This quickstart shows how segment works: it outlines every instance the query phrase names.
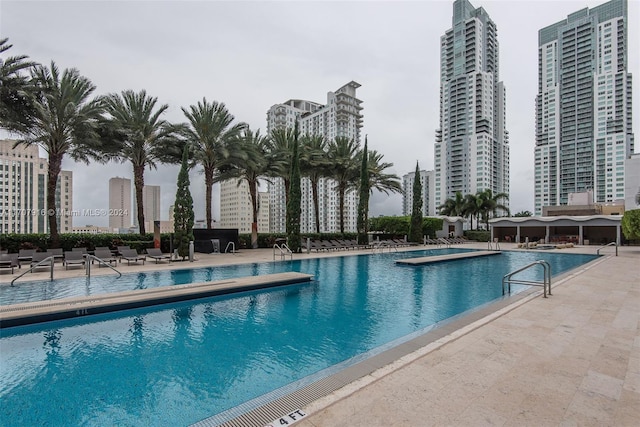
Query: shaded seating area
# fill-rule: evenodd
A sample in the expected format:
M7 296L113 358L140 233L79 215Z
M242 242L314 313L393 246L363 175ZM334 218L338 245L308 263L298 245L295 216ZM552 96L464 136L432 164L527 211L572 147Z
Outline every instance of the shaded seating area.
M79 266L84 267L86 261L82 252L78 251L65 251L64 254L63 264L66 270L71 266Z
M147 258L143 255L138 254L136 250L132 249L124 249L124 248L120 251L121 255L121 261L126 260L128 266L132 262L139 263L137 262L142 261L143 265L144 265L146 259Z
M160 249L156 248L148 248L147 250L146 248L147 256L150 258L155 260L156 264L165 259L169 261L170 263L171 259L171 255L167 253L162 253Z

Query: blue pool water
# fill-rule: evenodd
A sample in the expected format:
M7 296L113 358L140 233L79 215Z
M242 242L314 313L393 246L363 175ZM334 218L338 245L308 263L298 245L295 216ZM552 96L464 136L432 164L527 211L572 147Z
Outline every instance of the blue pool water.
M414 267L395 265L394 259L429 255L421 251L415 252L339 257L233 267L262 274L283 271L298 271L314 275L316 282L241 294L28 326L4 329L0 338L0 395L3 425L22 426L46 425L53 426L107 425L174 426L187 425L234 407L283 386L422 330L451 317L501 297L502 275L541 258L550 262L554 276L592 260L595 256L522 252L505 252L500 255ZM195 271L169 274L197 276L201 272ZM432 249L431 254L443 253Z

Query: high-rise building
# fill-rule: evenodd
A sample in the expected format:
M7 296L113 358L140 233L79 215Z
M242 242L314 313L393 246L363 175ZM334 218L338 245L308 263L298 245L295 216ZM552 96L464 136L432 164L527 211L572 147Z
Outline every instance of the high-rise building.
M46 207L48 160L39 156L39 148L35 145L19 145L14 148L15 140L0 140L0 234L15 233L21 234L32 233L47 233L49 229L48 225L48 213ZM59 175L56 190L56 213L59 233L71 232L73 225L73 203L72 199L73 179L72 172L62 170Z
M440 206L447 198L453 198L458 191L465 195L489 189L495 194L509 192L509 139L505 124L506 117L505 90L503 83L499 79L499 52L496 26L482 7L474 8L468 0L455 0L453 7L452 26L441 38L440 103L440 127L436 132L434 160L435 168L435 206Z
M280 104L273 105L267 112L267 131L279 128L293 128L297 119L299 122L300 135L323 135L328 142L338 137L346 137L360 144L361 130L363 121L361 101L356 96L356 90L361 86L352 80L334 92L328 92L326 105L310 101L292 99ZM338 195L335 180L322 178L318 188L320 228L321 232L340 232L340 219ZM269 189L270 203L270 232L285 232L286 202L284 183L282 179L272 179ZM301 232L315 232L315 213L313 207L311 185L309 179L303 178L301 184ZM357 231L357 212L358 196L356 191L347 191L345 199L344 221L345 231Z
M535 214L540 214L544 206L566 205L570 193L593 190L595 203L606 203L625 198L625 160L633 151L632 116L632 77L627 71L627 0L613 0L591 9L585 8L571 14L565 19L540 30L538 35L539 77L536 104L535 189Z
M154 229L154 221L160 221L161 195L161 190L160 186L148 185L144 185L142 190L143 206L143 213L145 221L145 230L151 233ZM134 227L138 227L138 222L137 215L132 214L134 225ZM137 204L134 191L134 205L137 210Z
M116 177L109 179L109 227L112 229L129 229L132 223L131 222L132 213L131 208L132 204L131 200L131 180L127 178Z
M237 180L228 180L220 183L220 219L219 226L222 228L237 228L240 233L250 233L253 220L252 215L252 207L248 184L245 180L240 181L239 186ZM269 231L269 194L266 192L258 192L258 232L265 233Z
M432 216L437 215L434 196L435 192L434 171L427 171L421 170L419 172L420 180L422 187L422 216ZM415 172L416 171L403 175L402 190L403 188L403 215L408 216L412 215L413 209L413 188L415 180Z

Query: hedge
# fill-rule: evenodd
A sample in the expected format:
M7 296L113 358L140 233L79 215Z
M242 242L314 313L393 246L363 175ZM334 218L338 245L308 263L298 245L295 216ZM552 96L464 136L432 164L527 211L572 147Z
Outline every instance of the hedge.
M464 235L467 239L480 242L488 242L490 239L490 235L491 237L490 231L482 230L466 230L465 232L464 230Z
M633 240L640 239L640 209L636 209L634 210L630 210L625 212L623 217L621 221L621 225L623 233L626 239Z

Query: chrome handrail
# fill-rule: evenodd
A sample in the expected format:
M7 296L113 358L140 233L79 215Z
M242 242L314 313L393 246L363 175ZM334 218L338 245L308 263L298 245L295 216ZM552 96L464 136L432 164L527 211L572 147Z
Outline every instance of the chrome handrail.
M86 267L86 272L87 278L90 278L91 274L91 266L92 262L89 262L90 259L93 260L97 261L98 263L106 266L118 273L118 278L120 278L122 274L122 273L100 258L90 254L84 254L85 258L87 258L86 263L85 261Z
M615 245L615 256L618 256L618 246L617 242L611 242L607 244L600 247L596 250L596 254L599 255L600 255L600 250L609 246Z
M276 254L276 250L277 248L280 252L281 260L285 258L287 254L289 254L292 260L293 253L286 243L283 243L280 245L276 243L273 247L273 258L275 262Z
M505 295L505 285L508 285L508 292L511 293L511 283L523 284L533 286L542 286L544 298L551 294L551 268L548 262L543 260L538 260L527 265L515 271L509 273L504 276L502 282L502 294ZM517 280L512 279L512 276L536 265L542 265L544 270L544 279L541 285L539 281Z
M231 241L226 245L225 251L223 252L228 253L229 246L233 247L232 248L232 253L235 253L235 243Z
M53 281L53 272L55 260L55 258L52 254L51 256L47 257L40 261L35 265L31 266L31 268L16 277L11 281L10 286L12 287L14 286L14 282L26 274L33 271L36 267L37 268L47 262L50 261L50 280Z

